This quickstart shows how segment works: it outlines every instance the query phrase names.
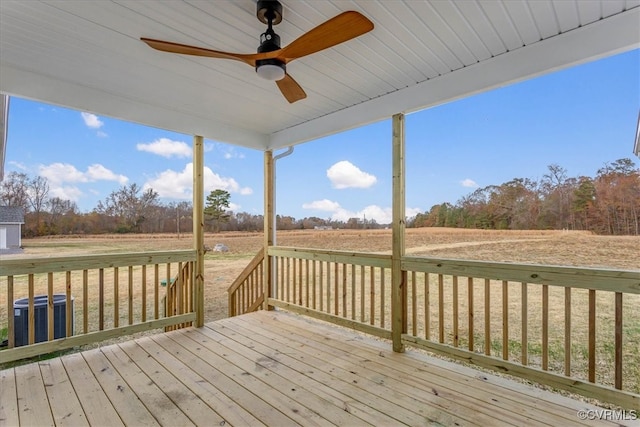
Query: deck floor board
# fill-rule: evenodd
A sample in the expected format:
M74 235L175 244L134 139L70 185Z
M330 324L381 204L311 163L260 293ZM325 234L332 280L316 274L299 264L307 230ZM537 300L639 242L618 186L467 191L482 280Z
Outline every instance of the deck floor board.
M280 311L264 311L210 323L199 329L191 328L145 337L0 371L0 425L168 425L280 426L437 425L480 426L577 425L632 425L633 421L580 421L577 416L579 410L598 408L577 400L411 350L401 354L392 352L388 342L312 319Z

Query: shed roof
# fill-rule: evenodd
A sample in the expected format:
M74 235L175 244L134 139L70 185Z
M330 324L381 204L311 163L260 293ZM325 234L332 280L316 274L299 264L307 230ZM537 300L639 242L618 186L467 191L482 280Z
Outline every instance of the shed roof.
M5 206L0 206L0 224L24 224L24 211L21 207Z
M149 48L139 37L161 39L218 50L253 54L265 25L257 21L255 0L181 1L145 2L137 0L79 2L1 0L0 5L0 92L184 133L261 150L282 148L384 119L396 113L416 111L552 71L640 47L640 0L542 1L479 0L475 1L440 0L436 1L356 0L299 1L283 0L284 19L276 28L284 47L305 32L344 11L357 10L372 20L376 28L363 36L289 63L286 69L307 92L308 98L290 105L282 96L274 83L260 79L251 67L236 61L164 53Z

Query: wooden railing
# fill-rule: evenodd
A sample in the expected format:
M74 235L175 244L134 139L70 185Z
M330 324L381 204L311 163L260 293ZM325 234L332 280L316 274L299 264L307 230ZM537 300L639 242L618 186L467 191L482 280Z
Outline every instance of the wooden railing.
M0 330L7 330L9 349L0 351L0 363L21 359L151 329L187 324L196 318L192 308L193 268L195 261L195 250L177 251L19 259L7 259L0 261ZM28 338L25 346L14 346L17 319L16 314L23 314L13 308L17 299L27 299L27 324ZM40 326L44 319L37 319L38 307L35 302L39 294L46 303L46 341L36 343L36 325ZM55 296L64 297L64 338L56 338L55 330L61 329L60 318L56 317ZM163 298L167 298L170 309L162 313Z
M402 342L474 364L629 408L640 408L640 309L640 272L617 270L451 260L406 256L402 258L403 321ZM372 254L278 247L270 247L268 252L276 261L275 291L267 304L322 319L385 338L391 337L391 256Z
M309 315L381 337L390 338L391 256L385 255L278 247L269 247L269 255L273 256L275 269L275 292L269 301L270 305Z
M164 315L165 317L178 315L193 312L193 283L193 268L194 264L190 262L184 263L179 261L178 266L178 274L172 280L170 284L167 288L167 294L163 297ZM165 331L169 331L192 326L192 321L179 324L165 326ZM170 268L169 263L166 268Z
M228 289L228 313L230 317L258 310L264 304L264 279L263 275L264 263L264 251L262 248L247 266L235 280Z

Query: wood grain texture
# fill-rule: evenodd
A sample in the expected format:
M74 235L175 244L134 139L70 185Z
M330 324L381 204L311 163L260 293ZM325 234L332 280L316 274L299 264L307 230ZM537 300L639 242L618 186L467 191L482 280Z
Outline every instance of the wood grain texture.
M253 426L334 425L552 425L575 426L584 425L576 416L578 409L597 409L592 405L505 378L485 373L410 349L402 353L393 352L391 342L292 313L263 310L207 324L201 328L189 328L141 338L0 371L0 425L249 425ZM596 421L586 425L633 425L631 421Z

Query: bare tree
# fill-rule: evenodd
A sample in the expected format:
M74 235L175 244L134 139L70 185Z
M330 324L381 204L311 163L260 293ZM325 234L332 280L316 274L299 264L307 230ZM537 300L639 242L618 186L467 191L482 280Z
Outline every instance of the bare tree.
M41 214L45 207L48 201L49 188L49 184L47 179L41 176L38 176L28 181L27 198L31 209L35 216L35 231L37 235L41 234Z
M29 183L29 178L26 173L10 172L0 184L0 204L7 206L20 207L27 211L29 207L28 193Z

